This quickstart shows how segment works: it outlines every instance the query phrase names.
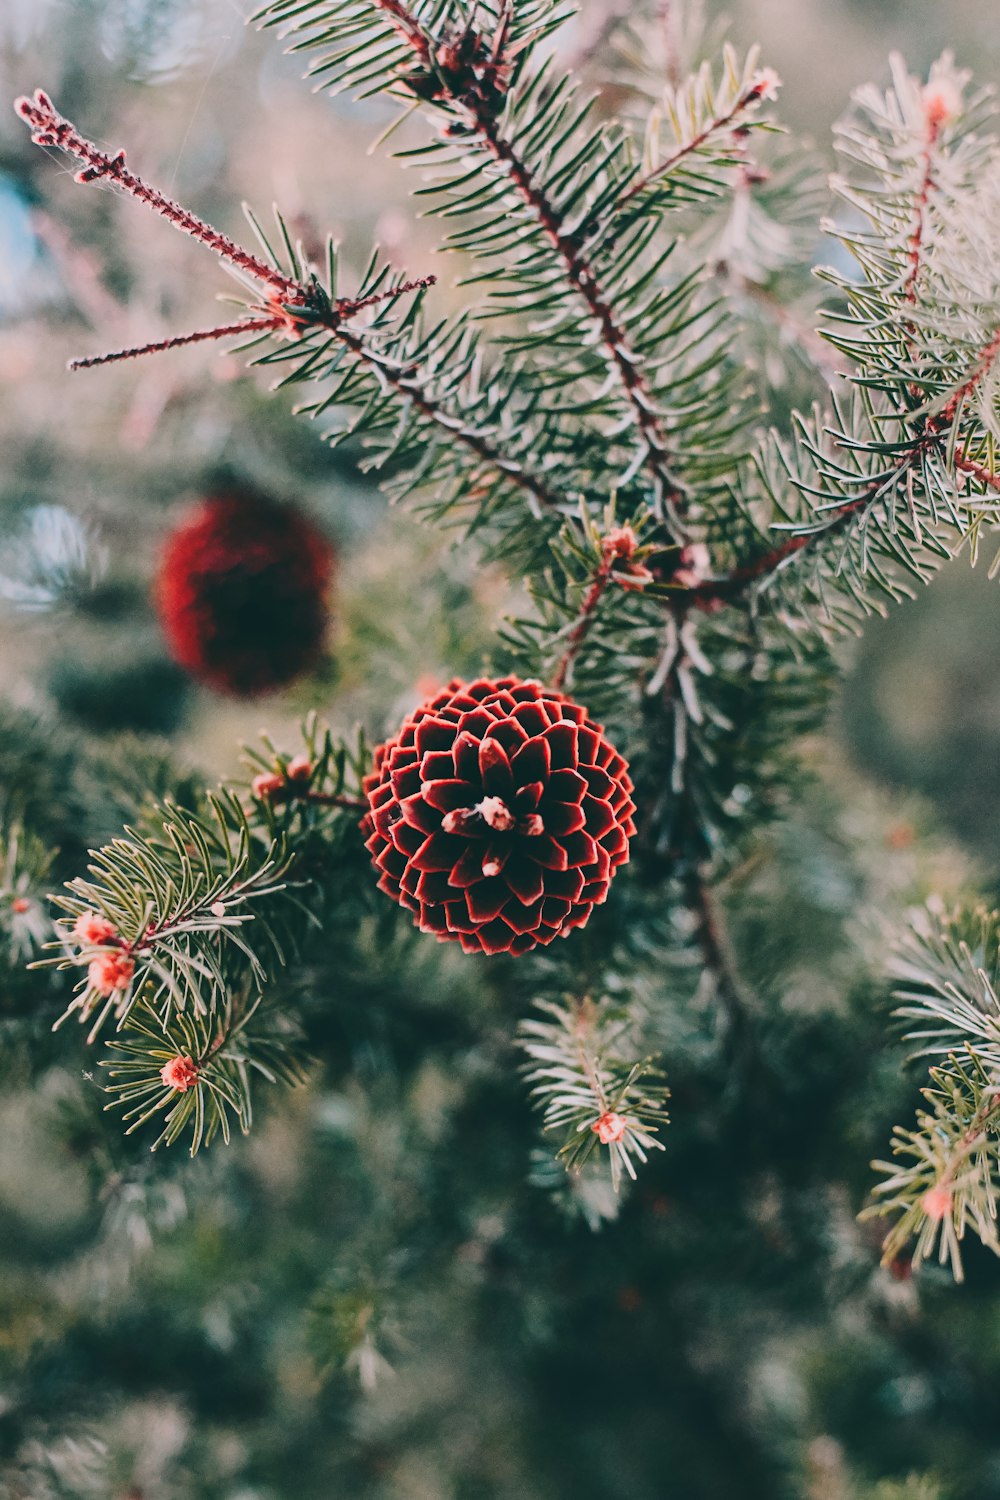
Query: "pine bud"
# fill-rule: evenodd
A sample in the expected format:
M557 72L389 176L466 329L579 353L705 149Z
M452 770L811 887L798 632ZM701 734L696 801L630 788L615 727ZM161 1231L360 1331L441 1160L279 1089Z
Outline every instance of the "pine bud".
M289 780L308 780L312 774L313 766L311 761L305 754L300 754L290 761L286 769L286 775Z
M682 548L679 559L680 565L676 570L671 581L680 586L688 588L697 587L706 580L711 571L711 556L706 544L698 542L689 544Z
M79 914L73 928L73 937L79 945L86 947L103 945L112 940L119 940L117 930L109 920L98 912L86 911Z
M776 100L783 80L773 68L767 67L758 71L753 80L749 99Z
M161 1070L160 1077L165 1086L182 1094L197 1083L200 1070L190 1056L177 1056L168 1060Z
M620 1142L624 1138L626 1131L626 1120L617 1113L608 1111L604 1113L591 1127L592 1131L597 1134L602 1144L608 1145Z
M266 800L282 790L284 783L283 777L276 773L262 773L253 778L251 785L252 795L261 800Z
M925 117L929 126L935 129L955 118L962 111L962 97L961 90L953 79L945 77L933 80L924 85L921 96Z
M107 996L113 994L117 990L126 990L131 982L135 969L134 959L127 953L119 949L98 954L88 965L88 984L100 994Z
M944 1219L951 1211L952 1203L952 1191L950 1187L944 1184L937 1184L928 1190L922 1197L920 1206L931 1221L937 1223Z

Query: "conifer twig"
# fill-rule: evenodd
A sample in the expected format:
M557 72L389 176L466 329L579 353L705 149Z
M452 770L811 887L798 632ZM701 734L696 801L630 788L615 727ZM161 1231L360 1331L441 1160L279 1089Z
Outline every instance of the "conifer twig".
M98 355L78 357L70 360L67 367L73 371L92 369L106 364L120 362L189 345L257 332L275 330L279 325L277 319L273 315L257 319L246 319L229 324L181 335L172 335L162 340Z
M570 680L573 666L594 621L600 601L609 585L614 582L629 590L640 590L654 577L636 557L638 539L632 527L627 525L613 528L601 539L601 556L584 596L575 622L569 634L566 646L552 679L552 686L560 691Z
M738 128L735 123L744 111L760 100L774 98L780 81L770 70L765 69L758 73L726 112L713 118L690 140L679 146L654 168L623 191L616 202L614 212L618 213L650 186L674 170L684 159L704 146L713 136L731 127L734 131Z
M34 143L63 149L85 165L76 180L85 183L107 178L243 272L271 287L266 299L267 316L173 337L147 345L73 361L71 369L84 369L188 344L253 332L282 332L297 337L314 328L325 328L357 358L428 417L473 451L485 462L528 493L537 512L557 509L566 502L546 481L500 451L487 436L470 427L425 394L417 371L405 372L370 351L362 335L344 325L351 316L384 301L434 284L434 275L406 281L360 299L317 300L316 288L284 275L126 169L123 150L113 158L102 152L57 111L48 96L39 88L32 98L22 97L15 104L16 113L29 125ZM384 6L403 22L406 12L395 0L384 0Z

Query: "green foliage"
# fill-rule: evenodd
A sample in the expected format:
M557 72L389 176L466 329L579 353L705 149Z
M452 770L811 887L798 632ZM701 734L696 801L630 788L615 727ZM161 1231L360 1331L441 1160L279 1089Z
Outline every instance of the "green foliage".
M639 908L625 877L571 957L546 955L535 962L547 994L603 992L624 977L611 970L626 951L639 994L662 967L651 928L668 935L686 961L694 939L719 1002L747 1025L710 883L752 853L762 826L800 787L794 753L826 708L835 663L830 640L901 598L967 544L974 554L998 514L1000 284L991 248L1000 225L992 106L946 56L923 85L892 62L892 88L860 90L838 143L836 228L852 269L823 272L834 293L826 337L844 376L834 392L813 331L784 299L805 279L814 246L817 189L800 163L768 152L777 79L751 52L722 51L721 65L696 56L651 105L642 68L629 76L621 119L561 68L549 42L568 12L554 0L275 0L257 18L289 38L322 88L404 106L406 139L399 156L421 175L414 195L441 228L458 273L448 311L439 313L420 266L400 281L377 252L348 295L331 241L321 271L278 218L275 244L250 215L274 273L230 244L225 257L266 286L276 318L254 321L256 361L307 392L301 410L330 428L331 442L355 440L392 497L411 497L432 521L458 526L525 582L531 603L507 628L503 645L526 675L541 675L613 717L613 735L636 771L638 880L673 909L639 938L613 932L619 912ZM166 1140L192 1127L195 1145L233 1117L249 1124L249 1069L278 1076L284 1043L255 1033L261 1004L291 954L320 920L355 926L367 910L356 890L366 756L308 727L304 773L265 741L260 773L274 784L251 799L232 790L146 814L139 830L95 855L92 877L62 903L74 919L84 910L102 913L115 934L103 950L67 953L60 962L89 969L71 1009L92 1023L91 1038L114 1013L134 1080L118 1086L136 1124L167 1110ZM946 989L918 991L947 1062L937 1065L916 1131L899 1133L895 1150L909 1163L882 1186L921 1258L937 1243L957 1267L957 1243L967 1224L992 1244L993 1109L999 1055L951 950ZM606 1114L626 1120L626 1133L609 1143L614 1185L659 1143L651 1132L664 1095L625 1044L640 1007L551 1006L524 1036L549 1127L565 1133L563 1157L578 1168L596 1148L593 1123ZM807 414L775 394L776 381L746 367L761 316L793 330L816 402ZM189 1057L201 1072L189 1096L174 1100L157 1082L164 1057ZM127 983L109 988L101 964L125 955ZM946 1186L954 1212L934 1219L922 1205Z
M300 1082L304 1060L299 1027L271 999L278 978L320 924L323 901L345 876L336 856L344 837L357 843L357 794L367 757L363 741L350 748L309 715L297 761L265 739L261 750L248 751L249 766L269 774L277 785L243 802L240 787L199 794L192 809L171 803L146 805L137 826L93 854L88 878L77 877L55 901L66 914L56 944L60 955L42 962L61 971L84 971L61 1021L76 1014L92 1044L112 1018L116 1027L107 1066L113 1103L124 1110L130 1133L165 1113L164 1127L155 1145L189 1136L192 1155L219 1132L228 1142L231 1116L245 1134L252 1122L251 1081L254 1073L271 1082ZM191 1062L197 1076L180 1091L160 1077L166 1064L177 1057ZM106 959L125 966L109 979L101 967ZM106 925L91 936L81 924L96 917Z

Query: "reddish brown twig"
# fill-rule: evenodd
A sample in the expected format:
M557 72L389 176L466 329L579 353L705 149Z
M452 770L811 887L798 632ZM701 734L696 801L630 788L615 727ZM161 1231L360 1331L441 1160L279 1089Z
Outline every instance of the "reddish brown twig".
M349 810L369 811L369 805L367 798L355 797L344 794L336 794L307 791L293 794L294 800L306 801L318 805L332 806Z
M357 300L340 299L325 316L310 313L307 318L305 305L297 303L290 309L275 302L272 312L261 318L251 318L182 335L172 335L162 340L120 350L71 360L68 366L69 370L83 370L203 342L261 332L283 333L287 336L301 337L310 326L335 330L340 320L390 299L435 284L435 276L428 276L400 284ZM301 288L304 297L308 289Z
M746 1041L747 1028L756 1004L738 971L732 945L718 904L706 873L692 869L685 882L685 897L688 908L695 920L695 936L701 950L706 971L710 974L715 986L715 991L728 1020L732 1041L742 1047Z
M777 86L777 79L771 74L766 72L755 77L726 113L716 117L689 141L680 146L655 167L623 192L616 201L613 212L618 213L651 185L674 170L681 161L701 148L714 135L730 127L735 131L737 118L753 104L768 96L769 91Z
M683 509L687 492L673 472L672 457L657 405L641 367L642 363L634 351L589 261L581 252L577 240L565 230L560 215L508 139L500 134L495 119L483 113L476 115L477 132L497 162L503 166L523 201L533 212L543 232L562 260L569 282L585 304L598 327L607 362L616 371L646 448L647 465L662 493L663 499L679 512Z
M68 362L68 368L73 371L88 369L164 351L183 346L256 332L273 330L280 326L277 319L272 317L245 320L231 324L181 335L174 335L159 341L98 355L75 358Z
M969 474L992 489L1000 491L1000 475L970 458L963 452L956 454L954 459L955 467L961 471Z
M915 304L917 296L917 284L922 262L923 243L926 229L926 218L931 192L934 186L933 153L939 137L942 119L936 112L927 111L927 135L921 157L921 184L914 203L914 224L907 246L908 271L903 284L904 299L911 304ZM912 336L912 327L908 324L908 329Z
M297 283L149 185L127 168L124 150L112 157L81 135L74 125L59 113L47 95L39 88L31 98L21 97L15 103L15 111L29 125L34 143L47 147L59 147L82 164L76 180L83 183L105 180L114 183L179 229L214 251L225 261L291 300L301 293Z
M561 691L568 681L573 666L596 615L598 605L609 584L616 582L626 589L639 590L652 580L653 575L636 557L638 539L630 526L615 527L603 538L601 559L583 599L577 619L568 637L566 647L552 679L552 687ZM620 564L622 571L615 571Z

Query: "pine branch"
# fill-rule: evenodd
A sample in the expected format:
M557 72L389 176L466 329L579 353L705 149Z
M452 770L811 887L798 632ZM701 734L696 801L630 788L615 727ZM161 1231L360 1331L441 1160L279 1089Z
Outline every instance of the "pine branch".
M401 296L428 287L433 276L382 287L383 274L367 276L365 288L354 298L339 298L324 289L292 250L283 223L278 225L294 263L289 274L257 257L126 170L123 151L111 159L55 110L47 95L37 90L34 99L19 99L16 110L32 129L32 138L37 144L58 146L86 164L79 181L111 180L173 224L218 253L230 265L269 287L264 317L258 317L256 304L247 309L250 315L236 323L170 338L140 347L73 361L71 368L87 368L194 343L234 336L275 334L303 344L294 378L302 378L304 366L313 371L317 362L316 331L325 331L375 380L467 448L511 485L526 494L536 514L565 503L557 490L522 461L506 454L493 437L427 394L425 372L411 362L397 363L373 346L371 335L348 326L348 320L377 307L390 310ZM270 254L275 259L256 221L251 218Z
M520 1046L530 1060L522 1067L534 1103L543 1110L543 1128L564 1137L558 1155L569 1171L580 1172L599 1143L608 1147L608 1159L614 1191L619 1191L622 1168L635 1180L635 1162L645 1163L649 1149L664 1149L655 1132L668 1118L662 1106L670 1091L659 1081L663 1075L650 1057L635 1062L627 1056L631 1022L621 1010L586 999L561 1005L539 1000L537 1004L552 1020L524 1020L519 1027Z
M506 170L516 189L559 256L568 281L581 298L600 334L608 364L615 370L646 448L644 462L655 484L653 508L660 515L666 507L677 531L687 497L685 488L679 481L655 398L644 376L641 357L631 344L623 322L619 318L592 265L580 249L579 236L570 234L555 206L509 139L502 136L495 120L478 103L471 113L475 128L493 159Z
M895 962L897 1015L916 1027L906 1032L906 1040L920 1043L919 1056L943 1056L945 1061L930 1068L930 1084L920 1092L930 1108L918 1110L915 1129L896 1128L892 1145L894 1161L873 1163L885 1178L875 1189L877 1200L865 1216L894 1216L895 1221L884 1243L884 1261L891 1261L915 1235L914 1264L932 1255L937 1247L942 1262L950 1261L956 1279L963 1279L960 1242L968 1228L1000 1256L996 1225L1000 1167L1000 914L980 908L943 918L928 914Z
M746 69L734 97L721 109L717 108L691 132L686 126L688 121L702 112L691 108L690 95L697 87L711 95L710 75L705 70L688 85L688 99L682 95L668 102L667 112L673 123L678 143L665 157L624 191L615 203L615 212L620 213L653 187L669 186L669 179L683 166L710 147L717 153L719 137L728 137L737 144L732 148L734 162L742 157L742 142L738 142L738 132L745 128L747 114L762 101L776 99L780 80L772 70L766 69L746 77ZM724 67L730 78L736 77L735 58L728 51Z
M88 879L78 878L69 885L70 895L53 898L67 914L62 957L46 961L60 968L82 968L86 971L62 1020L75 1012L81 1021L92 1021L87 1041L93 1041L112 1014L121 1027L139 1000L166 1025L175 1012L192 1008L197 1015L209 1015L219 994L226 994L231 978L229 959L245 960L258 983L263 983L270 963L283 961L283 948L273 924L251 906L287 892L288 854L274 841L259 853L242 807L233 795L207 796L204 817L167 804L158 810L158 834L148 839L133 830L95 854ZM252 923L252 940L242 931Z
M228 1145L233 1120L244 1135L252 1128L252 1078L255 1073L271 1083L297 1084L304 1078L300 1036L286 1014L264 1010L260 995L251 1001L239 990L212 1016L175 1013L165 1024L145 1006L131 1015L125 1037L111 1042L111 1056L101 1062L108 1069L110 1101L106 1109L121 1109L130 1134L163 1115L163 1128L150 1147L175 1144L186 1132L190 1134L190 1155L209 1145L218 1132Z
M702 276L695 265L672 285L658 284L660 272L677 243L654 249L656 216L615 215L615 204L639 174L631 141L618 129L592 124L590 103L578 104L574 84L533 60L539 40L563 19L553 3L485 6L358 3L344 10L323 0L293 6L281 0L262 11L265 24L282 25L297 39L292 50L317 50L321 57L311 70L333 89L359 87L413 97L439 121L439 136L431 145L400 153L421 165L444 164L447 174L422 190L440 200L432 211L449 220L469 218L469 227L452 232L449 244L490 264L481 277L492 285L487 314L523 320L527 331L502 336L510 356L498 367L509 389L529 398L541 424L535 446L549 446L548 431L564 417L573 419L573 450L581 454L587 417L599 419L589 446L604 458L605 488L621 492L643 472L647 489L627 513L652 508L677 536L684 532L678 513L698 485L718 482L720 446L741 422L734 396L736 366L710 380L726 358L717 309L697 296ZM684 451L672 451L667 403L683 402ZM662 351L671 332L678 338L670 371ZM700 441L713 451L707 462L698 451Z

